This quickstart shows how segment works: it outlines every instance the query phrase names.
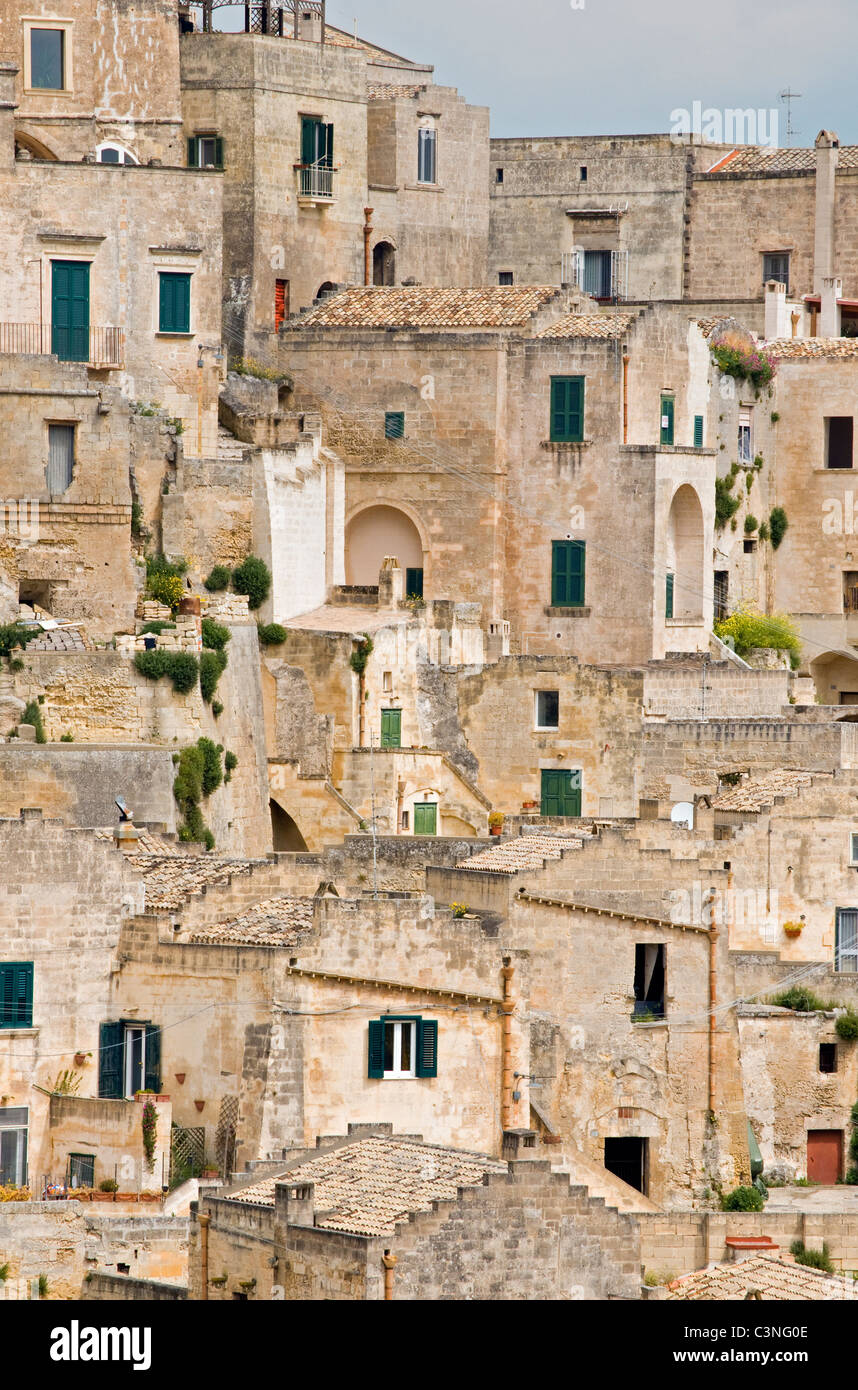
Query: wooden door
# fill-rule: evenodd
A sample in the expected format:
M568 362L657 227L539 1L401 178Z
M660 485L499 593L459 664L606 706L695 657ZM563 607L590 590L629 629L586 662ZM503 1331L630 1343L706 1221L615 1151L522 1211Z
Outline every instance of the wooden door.
M90 299L89 264L85 262L52 261L52 351L60 360L86 362L89 358Z
M416 803L414 807L414 834L422 836L437 836L437 803Z
M807 1137L807 1175L810 1180L825 1185L836 1185L842 1174L843 1131L831 1130L824 1131L809 1131Z

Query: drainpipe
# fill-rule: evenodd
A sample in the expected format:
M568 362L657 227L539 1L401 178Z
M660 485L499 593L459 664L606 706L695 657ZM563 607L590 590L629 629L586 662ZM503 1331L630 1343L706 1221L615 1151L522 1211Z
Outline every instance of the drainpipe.
M628 351L624 351L623 360L623 443L628 444L628 370L630 359Z
M209 1214L199 1214L197 1219L200 1227L200 1261L202 1288L200 1296L202 1301L208 1301L208 1229L211 1218Z
M371 240L373 229L371 219L373 215L374 209L370 207L364 207L364 214L365 219L364 232L364 284L369 287L372 283L372 271Z
M391 1254L390 1250L386 1250L382 1258L382 1262L384 1269L384 1301L393 1301L394 1277L394 1270L398 1261L396 1256Z
M501 1125L502 1133L512 1129L512 1117L513 1105L512 1096L514 1080L512 1054L512 1015L515 1006L512 994L512 980L514 973L509 957L505 957L502 970L503 983L502 1022L503 1041L502 1048L502 1076Z
M718 930L715 906L717 898L713 897L710 908L711 916L709 935L709 1021L708 1044L708 1108L710 1115L714 1115L715 1111L716 1030L717 986L717 956ZM728 904L732 902L733 884L733 875L731 871L728 875Z

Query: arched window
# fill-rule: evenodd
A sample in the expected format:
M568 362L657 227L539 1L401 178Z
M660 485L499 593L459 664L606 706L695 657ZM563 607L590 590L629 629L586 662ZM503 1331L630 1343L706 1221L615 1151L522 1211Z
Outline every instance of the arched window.
M136 165L140 162L124 147L114 142L104 142L96 148L96 156L98 163Z

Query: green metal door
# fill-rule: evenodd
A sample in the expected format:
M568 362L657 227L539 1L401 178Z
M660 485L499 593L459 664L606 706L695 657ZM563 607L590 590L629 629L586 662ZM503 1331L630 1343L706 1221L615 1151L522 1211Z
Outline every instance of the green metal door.
M661 443L671 447L674 443L675 400L673 396L661 396Z
M438 808L436 803L419 803L414 805L414 835L437 836L437 814Z
M90 301L90 265L84 262L53 261L51 290L52 342L51 350L60 360L86 362L89 358Z
M580 817L582 800L582 775L580 771L554 770L542 770L542 781L541 814L547 817Z
M381 748L401 748L401 710L395 709L381 710Z

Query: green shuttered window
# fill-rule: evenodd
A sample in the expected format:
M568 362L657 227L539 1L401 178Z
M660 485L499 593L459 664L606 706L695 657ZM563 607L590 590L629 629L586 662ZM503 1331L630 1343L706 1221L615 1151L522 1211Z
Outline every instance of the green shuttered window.
M370 1021L368 1035L368 1075L370 1079L428 1079L437 1077L438 1025L435 1020L426 1020L419 1016L391 1016Z
M32 1027L34 966L32 962L0 962L0 1028L27 1028Z
M552 547L551 602L554 607L581 607L585 603L586 542L581 541L553 541Z
M127 1063L130 1031L136 1033L143 1032L145 1041L144 1052L143 1074L134 1078L134 1087L156 1093L161 1091L161 1028L149 1022L119 1020L100 1024L99 1033L99 1082L98 1093L100 1098L121 1099L126 1097Z
M584 377L551 377L551 405L550 438L551 442L583 442L584 404Z
M160 272L159 277L159 332L163 333L190 334L190 293L191 275L187 273Z
M694 416L694 448L702 448L704 441L704 416Z
M665 615L667 621L672 621L674 617L674 596L675 576L671 573L666 574L666 596Z
M385 412L385 437L391 439L400 439L404 437L405 429L405 417L404 412Z
M206 168L223 169L224 162L223 155L223 139L219 136L213 134L190 137L187 143L188 167L195 168Z
M674 441L675 400L673 396L663 395L661 399L661 445L672 446Z
M401 748L401 728L402 712L398 709L381 710L381 748Z

